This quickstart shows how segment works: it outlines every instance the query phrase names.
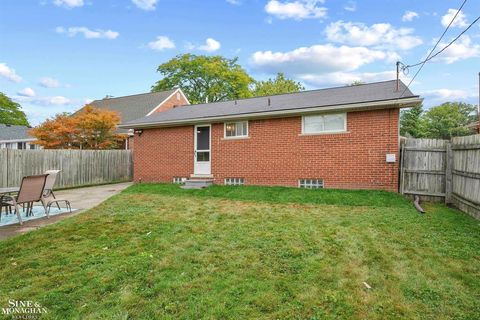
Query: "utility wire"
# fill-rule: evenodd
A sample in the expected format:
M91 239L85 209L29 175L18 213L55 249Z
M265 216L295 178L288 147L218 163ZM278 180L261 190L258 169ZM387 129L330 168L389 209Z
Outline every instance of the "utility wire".
M423 63L427 62L431 60L447 49L449 47L456 41L465 33L477 22L480 20L480 16L479 16L463 31L455 38L449 43L444 47L436 53L423 61L420 62L412 65L407 65L402 68L403 69L407 69L413 67L415 67Z
M422 69L431 56L442 39L456 18L467 1L468 0L464 0L462 4L442 34L428 55L426 59L422 62L420 67L407 85L402 93L399 98L403 97L403 96L416 77Z

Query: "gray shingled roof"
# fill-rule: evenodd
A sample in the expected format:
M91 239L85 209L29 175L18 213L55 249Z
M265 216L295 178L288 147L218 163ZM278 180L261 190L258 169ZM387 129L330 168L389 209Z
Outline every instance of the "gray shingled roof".
M260 112L283 111L315 107L321 107L388 100L399 98L406 87L404 83L400 82L400 90L396 92L396 80L387 81L360 85L356 86L347 86L285 94L213 103L183 106L128 122L121 124L127 127L133 127L137 125L177 121L178 122L201 118L220 117L236 115L260 113ZM408 98L417 97L408 88L402 98Z
M26 126L14 125L10 125L0 124L0 141L6 141L10 140L12 141L30 139L34 139L34 138L28 135L28 130L29 132L30 128Z
M177 90L178 89L174 89L165 91L139 94L120 97L108 98L94 101L89 104L95 107L102 109L106 109L118 112L121 116L122 122L128 122L145 116ZM129 130L121 130L120 128L119 132L126 132Z

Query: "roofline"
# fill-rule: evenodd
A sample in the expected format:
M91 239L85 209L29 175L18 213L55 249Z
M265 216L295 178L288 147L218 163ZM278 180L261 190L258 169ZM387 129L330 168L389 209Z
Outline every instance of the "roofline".
M22 142L26 142L35 141L38 139L34 138L28 138L26 139L16 139L4 140L0 140L0 143L9 143Z
M152 114L159 108L167 101L173 96L177 93L181 93L183 97L184 97L187 102L187 105L190 105L190 103L186 97L183 92L180 88L178 88L175 90L166 98L158 105L152 109L149 113L146 114L146 116L150 116Z
M143 123L121 124L117 127L135 129L146 128L150 128L166 126L172 126L219 121L238 119L248 119L263 118L289 116L293 116L301 114L326 112L329 111L339 111L343 110L347 111L380 109L389 108L405 108L414 106L419 104L424 100L418 96L412 96L405 98L398 98L386 100L346 104L324 106L320 107L309 107L294 109L279 110L258 112L230 115L206 117L186 119L181 120L161 121Z
M128 95L116 97L106 98L98 99L94 100L87 104L85 105L88 105L98 101L111 100L124 98L129 97L144 95L151 94L173 90L175 91L180 88L172 88L174 89L165 90L161 91L151 92L140 93Z
M339 86L324 88L317 89L307 90L292 92L273 94L271 95L257 96L242 98L232 99L227 101L239 101L255 99L266 98L270 98L278 96L291 95L306 93L322 91L326 90L330 90L343 89L347 87L350 87L350 85L342 85L344 86ZM393 79L391 80L378 81L376 82L362 83L354 86L356 87L375 84L382 83L392 82L396 82L398 80ZM215 101L213 102L203 103L191 104L194 105L200 105L211 104L222 103L226 101ZM399 81L403 83L400 79ZM413 96L409 96L411 97L415 96L414 94Z

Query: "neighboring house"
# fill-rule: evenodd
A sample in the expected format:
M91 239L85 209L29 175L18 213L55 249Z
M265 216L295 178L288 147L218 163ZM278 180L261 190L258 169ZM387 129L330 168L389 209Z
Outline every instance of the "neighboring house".
M470 123L469 125L465 126L470 129L475 133L480 134L480 121L475 121L477 122Z
M102 109L106 109L118 112L123 123L154 114L155 113L171 109L178 106L189 104L188 100L180 88L165 91L139 94L120 97L105 98L100 100L96 100L90 103L91 106ZM118 129L116 133L122 133L128 135L129 137L125 142L123 148L133 149L133 133L126 129Z
M0 124L0 149L41 149L41 146L32 143L38 139L29 136L28 132L31 128L26 126L14 125Z
M122 124L122 128L135 129L134 178L135 182L178 182L186 178L208 178L219 184L278 185L314 188L320 187L331 188L398 190L399 148L399 109L420 104L423 99L414 94L401 83L397 92L395 80L375 83L309 91L279 95L205 104L184 106Z

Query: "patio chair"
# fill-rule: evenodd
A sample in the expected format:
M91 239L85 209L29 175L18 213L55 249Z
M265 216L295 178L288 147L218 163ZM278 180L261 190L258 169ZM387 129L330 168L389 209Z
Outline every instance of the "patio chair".
M17 195L15 196L4 195L0 204L0 206L13 206L17 215L20 224L22 225L23 223L20 212L20 205L27 204L27 209L28 207L31 212L34 202L41 202L45 210L45 213L48 219L49 217L49 213L47 210L47 204L43 196L46 180L48 175L44 174L40 175L35 175L23 177L20 188Z
M5 209L5 213L6 215L10 213L11 215L12 211L12 206L6 203L3 203L4 196L2 195L0 195L0 216L1 218L1 214L4 207Z
M43 174L48 174L44 190L44 192L43 196L46 198L53 197L53 199L56 199L55 195L53 191L53 188L57 178L58 173L62 170L48 170ZM60 209L58 202L56 202L58 209Z
M44 201L46 204L47 212L49 213L52 205L55 203L59 210L61 210L60 204L58 203L62 202L65 203L66 208L70 211L70 214L72 211L71 206L69 200L56 198L56 197L53 191L53 187L56 181L56 180L58 173L62 170L48 170L44 172L46 173L44 174L48 174L47 180L45 186L43 195Z

